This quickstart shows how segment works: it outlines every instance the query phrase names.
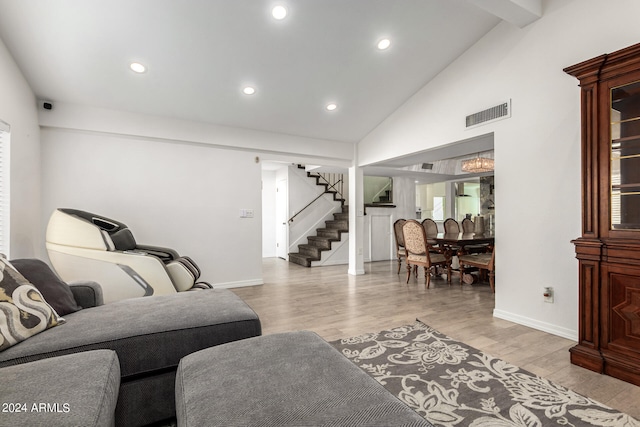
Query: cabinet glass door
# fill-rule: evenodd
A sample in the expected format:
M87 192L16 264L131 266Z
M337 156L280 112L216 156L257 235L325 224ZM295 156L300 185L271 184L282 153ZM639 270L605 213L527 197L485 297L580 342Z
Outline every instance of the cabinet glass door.
M640 230L640 82L629 84L611 89L611 127L610 131L611 141L611 163L610 167L611 197L610 216L612 230L624 230L635 229Z

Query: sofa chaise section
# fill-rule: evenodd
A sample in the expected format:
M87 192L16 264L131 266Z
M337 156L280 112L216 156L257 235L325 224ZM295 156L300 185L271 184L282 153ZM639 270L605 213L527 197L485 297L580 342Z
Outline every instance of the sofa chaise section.
M175 415L174 390L176 369L181 358L196 351L228 342L261 335L261 326L259 318L247 304L229 290L221 289L209 289L168 295L129 299L78 311L65 316L66 322L32 337L0 353L0 367L14 365L57 356L99 349L110 349L116 352L120 362L121 376L120 394L116 411L116 425L145 425L169 418Z
M69 426L102 427L114 426L115 421L114 416L120 381L120 369L116 353L109 350L97 350L44 359L8 367L0 368L0 412L0 427L28 426L32 427Z

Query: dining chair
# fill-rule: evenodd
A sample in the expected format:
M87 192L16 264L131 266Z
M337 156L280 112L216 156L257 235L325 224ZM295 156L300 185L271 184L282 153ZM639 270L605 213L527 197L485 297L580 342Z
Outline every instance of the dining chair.
M443 253L444 249L440 247L435 239L438 233L438 228L437 224L434 220L430 218L426 218L421 223L425 231L427 238L427 243L431 253Z
M429 218L427 218L422 221L422 226L423 226L428 237L434 236L438 234L438 228L436 223L433 219Z
M481 270L486 270L488 273L490 285L492 292L495 293L495 247L493 247L491 252L486 253L482 253L462 255L459 256L459 260L461 276L461 285L463 276L469 273L469 267L474 267Z
M474 233L475 229L475 225L472 219L468 218L464 218L466 219L463 219L462 224L463 233Z
M460 226L458 222L453 218L449 218L444 221L444 226L445 234L456 234L460 233ZM447 245L447 249L450 253L452 257L457 257L458 251L460 251L460 247L453 245Z
M475 225L474 221L469 218L465 218L462 222L462 228L463 233L475 233ZM469 245L465 247L466 253L481 253L488 252L487 245L481 244L479 245Z
M416 267L421 266L424 268L425 276L425 283L428 289L430 285L430 278L432 271L435 275L435 266L444 266L447 270L447 281L451 286L451 261L444 254L436 253L430 253L425 230L421 223L415 220L407 220L403 226L402 229L406 252L407 274L407 283L409 282L412 266ZM417 278L417 269L415 273Z
M395 221L393 226L396 246L396 254L398 261L398 270L397 274L399 274L401 269L402 259L406 257L406 253L403 235L402 228L406 221L405 219L399 219Z
M460 226L458 222L453 218L449 218L444 221L444 227L445 233L460 233Z

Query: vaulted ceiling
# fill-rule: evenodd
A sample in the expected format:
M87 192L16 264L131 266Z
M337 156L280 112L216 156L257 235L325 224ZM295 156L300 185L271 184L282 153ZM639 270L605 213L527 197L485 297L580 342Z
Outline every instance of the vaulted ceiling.
M117 0L103 1L69 0L0 0L0 35L39 99L55 103L64 102L287 134L348 142L360 140L437 74L503 19L522 27L541 15L541 0ZM275 5L284 6L288 15L279 21L271 15ZM143 64L147 70L140 75L129 68L132 61ZM389 39L390 47L381 50L376 45L383 39ZM254 95L243 94L245 87L254 87ZM332 112L325 109L331 102L337 106Z

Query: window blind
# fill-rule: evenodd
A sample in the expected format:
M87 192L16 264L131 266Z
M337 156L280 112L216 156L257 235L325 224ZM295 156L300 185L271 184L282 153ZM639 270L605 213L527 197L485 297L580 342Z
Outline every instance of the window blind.
M0 253L4 254L8 257L10 256L9 237L10 217L9 176L10 125L0 120Z

